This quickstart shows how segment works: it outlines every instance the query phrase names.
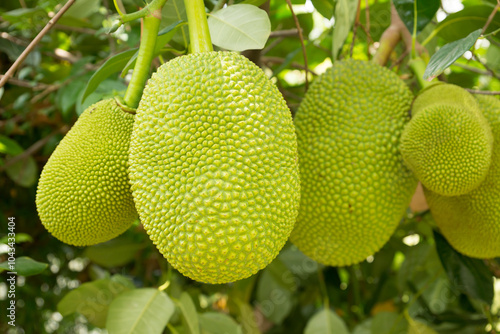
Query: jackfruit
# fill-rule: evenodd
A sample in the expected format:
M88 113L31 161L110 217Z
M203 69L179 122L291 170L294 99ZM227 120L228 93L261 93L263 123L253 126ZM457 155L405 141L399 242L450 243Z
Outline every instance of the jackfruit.
M455 196L467 193L477 187L485 178L491 163L493 137L491 130L472 95L462 88L451 84L437 84L426 89L415 99L412 110L413 117L404 130L401 140L401 152L406 163L426 188L445 196Z
M405 167L398 149L401 132L409 119L409 110L413 96L405 84L391 71L375 63L356 60L338 61L326 72L315 80L306 94L296 114L294 121L297 131L301 184L301 201L296 225L290 239L300 250L313 259L326 265L339 266L351 265L362 261L377 251L387 242L405 213L418 182L409 169Z
M127 173L128 150L135 116L122 110L113 99L107 99L88 107L55 149L42 171L39 182L36 197L36 204L40 219L47 230L60 241L77 246L88 246L109 240L124 232L138 217L133 200Z
M456 250L468 256L478 258L491 258L500 257L500 137L500 102L497 98L490 96L477 95L476 98L479 103L480 109L488 121L493 133L494 141L492 163L486 178L479 187L464 195L452 197L442 196L424 188L425 194L434 218L443 235Z
M244 57L232 52L204 52L178 57L161 66L148 82L138 108L131 141L129 173L135 202L143 225L153 242L173 267L192 279L207 283L226 283L249 277L270 263L284 245L293 227L297 214L300 195L296 138L290 112L282 96L263 71Z

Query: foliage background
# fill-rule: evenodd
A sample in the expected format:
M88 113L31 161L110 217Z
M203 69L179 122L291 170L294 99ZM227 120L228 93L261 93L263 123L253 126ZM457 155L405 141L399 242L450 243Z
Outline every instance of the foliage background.
M16 257L26 256L49 266L36 275L18 277L16 295L17 305L16 328L8 327L6 318L0 319L0 331L10 333L103 333L109 306L123 292L153 293L149 288L163 286L166 297L157 309L168 323L164 333L378 333L450 333L463 334L500 332L500 279L499 259L486 261L470 259L455 252L437 231L429 214L410 210L389 242L382 250L359 265L339 268L323 267L305 256L288 243L273 263L249 279L226 285L206 285L189 280L170 267L153 245L138 222L123 235L104 244L83 248L65 245L49 235L39 221L35 206L36 183L40 172L52 151L86 106L105 97L124 92L127 78L115 73L104 80L88 98L82 101L83 90L94 72L111 56L138 47L141 23L136 21L110 34L116 14L112 0L78 0L29 56L7 85L0 89L0 239L7 234L7 217L15 217L17 238ZM381 35L390 24L390 3L386 0L360 0L359 15L346 20L343 16L347 8L357 8L356 0L294 0L294 9L304 32L310 80L340 58L372 59ZM293 17L285 1L272 0L262 5L269 13L273 32L264 50L244 52L273 77L293 113L305 94L305 64ZM61 5L57 0L0 1L0 74L5 72ZM425 20L418 35L431 55L444 45L458 39L483 26L496 5L495 0L443 0L437 14L419 13ZM440 79L469 89L500 91L500 40L496 32L500 27L500 17L498 13L491 22L488 37L484 38L441 75ZM408 66L409 54L401 43L390 56L388 66L399 74L416 94L418 85ZM179 27L154 61L154 67L186 51L186 26ZM162 28L184 19L182 0L169 0L163 12ZM5 310L8 304L6 282L0 282L0 309ZM139 0L122 0L126 12L132 12L145 4ZM6 260L8 248L4 237L0 243L0 262ZM332 36L342 34L342 28L347 34L346 43L332 42ZM395 1L402 13L412 1ZM420 0L419 4L432 7L435 0ZM208 11L221 4L206 0ZM331 59L332 49L339 51L337 59ZM406 24L411 23L411 17L402 16ZM264 1L245 1L260 4Z

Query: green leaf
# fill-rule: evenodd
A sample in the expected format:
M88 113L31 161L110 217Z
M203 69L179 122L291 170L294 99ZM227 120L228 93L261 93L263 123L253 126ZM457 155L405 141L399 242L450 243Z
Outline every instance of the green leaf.
M16 183L21 186L28 188L32 186L36 183L38 176L38 167L33 157L32 156L28 156L21 159L13 164L11 164L6 168L6 172L9 177Z
M242 330L240 325L232 318L226 314L215 312L208 312L200 315L199 319L202 331L202 334L242 334Z
M357 6L357 0L338 0L335 7L335 25L333 31L332 49L332 53L333 59L337 59L340 50L341 50L354 22Z
M2 18L5 20L12 22L17 22L21 20L22 19L27 19L32 18L36 15L46 15L46 14L43 9L36 7L34 8L20 8L6 12L2 13Z
M80 92L84 89L86 85L86 81L82 80L75 80L66 85L57 91L56 99L57 103L61 109L61 111L64 117L67 117L72 109L75 105L78 99Z
M38 274L44 271L48 266L48 264L36 261L29 257L24 256L15 259L14 263L12 265L7 261L0 263L0 268L8 271L15 272L19 276L30 276Z
M24 150L17 142L5 136L1 135L0 136L0 153L2 153L15 156L23 152Z
M29 234L23 233L16 233L15 238L15 243L17 244L27 242L32 242L33 240L33 239ZM5 236L1 238L0 239L0 244L7 244L9 239L8 235Z
M259 278L257 286L256 297L259 307L264 316L275 324L281 324L291 311L293 306L292 297L292 290L285 285L280 277L276 278L272 273L268 266L262 273Z
M304 330L304 334L348 334L349 332L344 322L334 311L324 309L314 315L308 322Z
M323 16L328 19L332 19L334 12L334 1L332 0L312 0L312 3L316 10Z
M86 248L84 254L87 257L93 262L104 267L110 268L125 265L134 259L137 252L145 247L145 244L139 243L135 243L131 240L125 237L118 237L106 242L91 246Z
M243 1L239 4L246 4L253 5L258 7L265 3L268 0L247 0Z
M63 17L67 18L69 17L73 18L82 19L86 18L93 14L98 12L101 0L88 0L84 1L77 1L64 13Z
M417 34L422 31L425 27L432 19L435 15L440 6L440 1L432 0L417 0ZM413 32L414 26L414 8L415 0L393 0L394 5L400 17L410 32Z
M469 34L467 37L462 39L449 43L440 48L431 58L424 73L423 78L427 80L432 79L438 75L447 68L451 65L467 51L473 46L481 34L481 28Z
M437 35L449 42L462 38L467 35L478 29L482 29L486 22L494 7L489 5L483 5L477 6L466 7L461 11L449 15L441 22L437 25L432 35L432 36ZM500 15L497 13L489 25L485 33L486 34L496 30L500 28Z
M242 51L250 49L263 49L271 31L271 26L269 18L266 11L252 5L242 4L229 6L214 13L209 15L208 22L212 43L222 48L235 51Z
M125 292L121 294L113 300L110 306L106 322L106 328L110 334L141 334L145 333L152 334L161 334L174 312L175 308L173 303L169 297L164 292L157 289L149 288L143 288Z
M131 57L136 53L136 49L131 49L118 54L113 56L106 61L92 76L89 81L80 100L81 100L82 104L90 94L96 90L100 83L113 74L121 71L125 66Z
M382 334L386 334L407 333L408 324L402 315L394 312L378 312L372 319L371 325L371 329L372 333Z
M160 30L178 21L187 22L187 17L185 7L184 0L168 0L162 10L162 18L160 26ZM189 38L188 26L184 25L177 30L172 38L173 41L182 45L186 49L188 48Z
M470 297L484 301L486 304L491 305L494 296L493 279L492 274L483 261L479 259L474 259L461 254L454 250L451 246L441 234L434 232L434 236L436 244L436 248L443 266L449 278L451 283L457 290L462 292Z
M183 292L180 298L177 303L178 306L182 314L183 318L183 323L188 334L200 334L199 325L198 312L197 314L196 308L191 298L187 292Z
M133 284L127 279L120 275L116 275L111 278L102 279L82 284L77 288L69 292L57 305L58 311L62 316L66 316L75 312L78 312L85 316L89 322L98 327L103 328L106 324L106 319L110 305L114 298L124 292L134 288Z
M408 334L438 334L436 331L429 327L425 324L419 321L413 320L412 318L408 318L408 322L409 326L408 330Z

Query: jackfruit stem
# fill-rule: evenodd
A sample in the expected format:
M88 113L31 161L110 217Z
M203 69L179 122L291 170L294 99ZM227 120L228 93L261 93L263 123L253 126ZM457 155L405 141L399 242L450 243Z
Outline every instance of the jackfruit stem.
M416 77L420 87L423 89L436 83L438 79L434 79L430 81L425 80L423 77L426 67L427 66L425 61L421 58L417 58L410 60L408 64Z
M209 31L207 17L203 0L184 0L188 22L190 41L191 49L191 53L209 52L214 50L213 48Z
M156 41L161 19L161 8L158 8L143 19L143 23L141 39L137 58L131 80L128 86L123 100L128 107L133 108L137 108L139 104L145 84L149 76L149 72L154 55Z

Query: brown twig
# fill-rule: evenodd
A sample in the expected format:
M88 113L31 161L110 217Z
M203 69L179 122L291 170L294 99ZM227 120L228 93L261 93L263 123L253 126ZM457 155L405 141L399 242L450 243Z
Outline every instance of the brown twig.
M47 89L45 88L52 86L47 84L41 83L37 83L35 84L31 82L15 78L9 78L9 83L20 87L31 88L35 91L40 90ZM0 75L0 81L5 76L0 74Z
M489 16L486 23L485 24L482 30L481 35L483 35L488 27L492 21L495 15L498 11L500 7L500 1L497 0L497 4Z
M471 52L473 56L485 69L485 70L491 74L491 76L495 77L496 79L500 79L500 75L499 75L484 62L479 58L475 52L471 50Z
M26 41L18 38L11 35L6 32L1 32L0 34L0 38L2 38L14 43L15 44L23 46L25 46L29 45L29 42Z
M262 62L267 63L274 63L281 64L285 62L285 59L278 57L262 57ZM315 76L317 76L319 75L312 70L300 64L293 62L289 64L291 67L307 71L308 72Z
M308 70L308 66L307 53L305 47L304 40L301 27L297 17L294 12L291 0L286 0L289 8L293 17L296 27L297 28L300 41L304 60L304 66L306 71L305 80L305 91L307 92L309 84L307 72L309 72Z
M481 90L467 89L466 87L466 90L472 94L490 95L500 95L500 91L485 91Z
M396 9L392 3L391 6L391 25L385 30L380 39L380 45L373 59L372 60L381 65L385 65L389 59L392 52L400 40L403 40L407 51L411 51L413 45L412 36L399 16ZM418 54L427 53L426 49L416 42L415 47Z
M40 32L26 48L19 57L9 69L5 74L0 81L0 87L3 87L10 77L12 77L14 73L19 66L25 59L43 37L59 19L70 7L76 0L68 0L67 2L59 11L45 26Z
M290 37L297 36L298 34L298 29L294 28L295 29L279 30L271 32L269 37L271 38L282 37Z
M474 73L482 74L480 75L492 76L491 73L486 70L482 70L474 67L469 66L459 63L456 62L452 65L458 67Z
M2 168L3 170L16 163L30 156L35 153L43 147L51 138L60 133L66 133L70 128L66 125L54 131L47 136L41 139L36 142L23 152L6 161Z

